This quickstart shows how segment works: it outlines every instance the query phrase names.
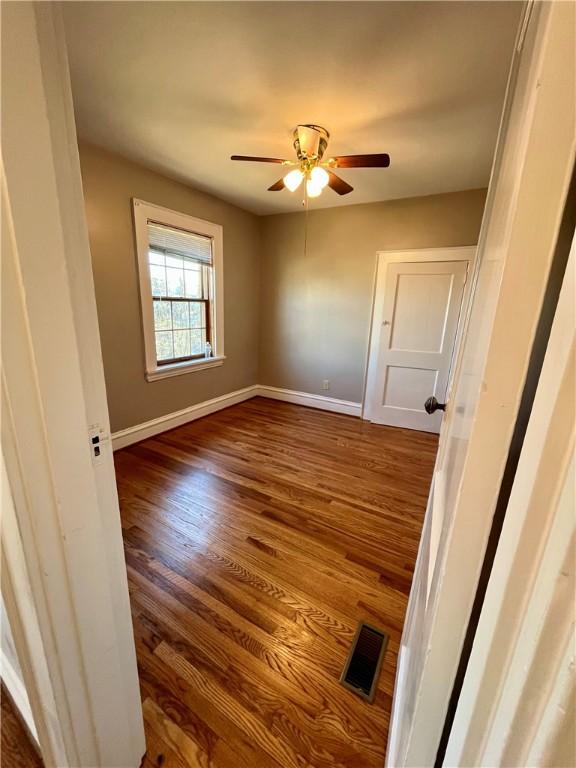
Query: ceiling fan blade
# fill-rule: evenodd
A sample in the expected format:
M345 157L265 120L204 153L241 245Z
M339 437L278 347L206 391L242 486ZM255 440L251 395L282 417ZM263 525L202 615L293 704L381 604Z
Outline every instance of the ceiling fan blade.
M329 187L340 195L344 195L350 193L354 188L341 178L331 171L328 171L329 178L328 185Z
M341 156L332 157L328 162L331 167L342 168L382 167L388 167L390 164L390 156L386 153L378 154L353 155Z
M231 160L246 161L259 162L272 163L283 164L288 162L284 160L277 158L262 157L248 156L236 155L232 155Z
M268 188L268 191L280 191L285 188L285 183L283 177L276 182Z

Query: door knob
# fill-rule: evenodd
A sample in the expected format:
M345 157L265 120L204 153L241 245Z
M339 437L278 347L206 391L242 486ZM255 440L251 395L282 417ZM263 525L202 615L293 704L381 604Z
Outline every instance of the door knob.
M436 411L439 410L445 411L446 405L445 403L439 403L435 397L431 395L426 401L424 405L425 410L428 414L432 414Z

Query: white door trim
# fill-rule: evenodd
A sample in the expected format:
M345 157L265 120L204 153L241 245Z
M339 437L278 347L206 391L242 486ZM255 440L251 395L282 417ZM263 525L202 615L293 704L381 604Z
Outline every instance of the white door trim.
M576 287L576 237L565 276L507 510L446 754L445 765L551 765L546 761L555 733L565 714L566 692L574 682L574 551L576 527L574 495L574 445L576 436L574 399L576 336L574 296Z
M375 273L368 353L366 364L365 382L362 412L362 418L370 421L372 416L370 408L371 400L376 382L378 359L380 344L388 266L393 263L409 263L462 261L468 263L468 276L472 270L476 252L476 246L464 246L460 247L385 251L378 251L376 255L376 269ZM461 338L463 325L462 321L470 296L471 281L467 279L464 292L452 358L453 361ZM452 371L452 365L448 381L450 382Z
M418 640L410 649L410 663L415 668L407 684L403 710L390 724L397 753L387 753L387 765L396 767L434 765L463 644L514 428L575 159L575 138L573 100L574 5L569 3L536 3L525 36L519 36L510 89L483 221L474 280L476 293L467 313L463 342L459 350L449 408L442 428L437 467L447 468L446 512L425 614L420 615ZM401 647L409 645L414 632L409 620L420 587L414 578ZM427 544L420 546L417 564L428 559Z
M2 526L3 594L38 733L45 764L68 768L138 768L145 750L144 732L120 525L94 295L61 8L51 3L2 4L2 79L3 133L2 320L2 368L2 445L14 514L5 513ZM94 458L89 436L95 430L100 438L100 457Z

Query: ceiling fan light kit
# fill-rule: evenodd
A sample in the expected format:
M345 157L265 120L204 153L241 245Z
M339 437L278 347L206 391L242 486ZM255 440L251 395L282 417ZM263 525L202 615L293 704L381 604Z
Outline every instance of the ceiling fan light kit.
M320 196L322 189L318 186L314 184L311 180L307 180L306 187L306 194L307 198L314 198Z
M320 195L323 190L327 185L329 181L329 176L327 171L323 168L317 165L311 170L309 179L307 181L307 193L309 197L316 197Z
M310 198L318 197L327 185L340 196L353 192L353 187L333 172L334 168L384 168L390 166L390 156L384 153L376 154L337 156L330 158L324 162L323 158L330 136L327 130L321 126L310 124L296 126L293 133L297 162L275 158L233 155L232 160L273 163L296 167L268 188L271 191L280 191L285 188L292 192L297 190L305 178L306 182L306 196Z
M300 169L294 169L287 174L283 179L284 185L289 191L293 192L299 187L302 182L304 175Z

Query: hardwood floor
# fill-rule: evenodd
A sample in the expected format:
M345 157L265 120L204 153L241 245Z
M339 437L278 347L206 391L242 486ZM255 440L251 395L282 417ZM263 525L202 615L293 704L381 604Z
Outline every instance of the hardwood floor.
M1 716L1 726L0 765L4 768L42 768L43 763L34 746L27 730L20 719L6 690L2 684L0 692Z
M379 768L383 765L399 642L437 445L436 435L370 425L353 418L260 398L256 398L117 452L115 458L148 747L145 766L224 768ZM390 635L375 701L371 706L338 683L358 621L365 619Z

